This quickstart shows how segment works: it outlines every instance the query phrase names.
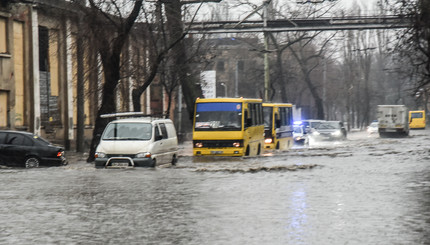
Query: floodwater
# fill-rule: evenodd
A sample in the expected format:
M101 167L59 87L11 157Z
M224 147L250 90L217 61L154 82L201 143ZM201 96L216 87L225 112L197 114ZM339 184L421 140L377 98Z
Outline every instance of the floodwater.
M308 147L297 147L288 152L269 152L260 157L246 158L192 158L189 144L182 145L182 154L176 167L164 166L154 169L147 168L131 169L97 169L83 161L73 161L68 166L33 169L0 169L0 244L391 244L430 244L430 130L411 131L411 136L407 138L382 138L362 132L350 133L346 142L326 142Z

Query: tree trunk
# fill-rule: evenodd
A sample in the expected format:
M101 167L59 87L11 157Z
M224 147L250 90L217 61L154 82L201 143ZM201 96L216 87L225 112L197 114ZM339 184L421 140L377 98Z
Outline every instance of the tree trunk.
M110 58L104 61L103 64L105 78L105 82L103 88L102 101L101 106L97 113L95 124L93 132L93 137L91 142L89 155L86 162L90 162L94 161L94 157L96 148L100 140L101 135L104 129L109 122L109 118L101 118L101 115L105 114L114 113L116 110L116 95L115 90L118 84L120 76L120 57L115 55L111 55Z
M171 40L180 40L179 43L172 48L173 60L174 65L175 63L176 72L177 76L181 79L180 83L182 87L183 95L187 108L187 110L190 116L191 121L194 113L194 105L196 98L202 96L201 87L193 79L193 77L189 75L191 72L189 66L185 61L187 56L185 43L182 38L184 34L182 19L181 6L182 6L180 0L172 0L168 3L166 2L165 6L166 16L168 24L168 29Z

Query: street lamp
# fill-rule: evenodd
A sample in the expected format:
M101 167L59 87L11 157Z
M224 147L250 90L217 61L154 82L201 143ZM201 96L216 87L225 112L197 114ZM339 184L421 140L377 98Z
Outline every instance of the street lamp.
M226 83L222 82L219 84L224 87L224 97L227 97L227 87Z

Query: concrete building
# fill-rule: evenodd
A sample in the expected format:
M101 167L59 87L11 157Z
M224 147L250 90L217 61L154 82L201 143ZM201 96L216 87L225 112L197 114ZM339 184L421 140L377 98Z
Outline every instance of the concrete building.
M74 10L68 2L60 0L36 0L32 1L4 0L0 6L0 129L9 129L30 131L57 143L64 145L69 149L74 149L77 136L78 105L82 105L85 128L84 135L86 141L91 140L96 113L100 104L100 91L103 81L100 62L96 50L90 45L83 45L83 59L78 59L77 52L78 22ZM155 82L141 97L142 111L149 114L154 111L163 111L163 104L164 100L162 87ZM116 103L117 111L132 111L131 90L135 81L132 76L124 76L117 89L117 99ZM135 63L139 63L138 59L147 60L148 50L139 40L129 41L123 57ZM84 80L83 86L78 86L78 75L83 76ZM77 71L80 64L83 68L82 74ZM83 93L84 97L80 101L78 93ZM124 72L133 68L125 67Z

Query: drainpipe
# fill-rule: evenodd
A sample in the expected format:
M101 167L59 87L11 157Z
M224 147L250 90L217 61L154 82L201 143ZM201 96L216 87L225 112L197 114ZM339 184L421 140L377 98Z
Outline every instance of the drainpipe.
M40 70L39 63L39 46L38 23L38 13L36 9L32 6L30 6L31 19L32 33L32 59L33 67L32 65L33 73L33 112L34 110L33 119L33 133L40 136L41 122L40 99L40 75L39 68Z

